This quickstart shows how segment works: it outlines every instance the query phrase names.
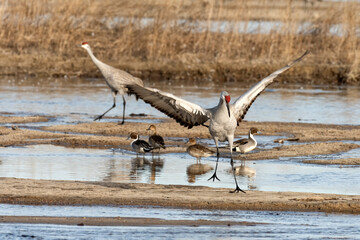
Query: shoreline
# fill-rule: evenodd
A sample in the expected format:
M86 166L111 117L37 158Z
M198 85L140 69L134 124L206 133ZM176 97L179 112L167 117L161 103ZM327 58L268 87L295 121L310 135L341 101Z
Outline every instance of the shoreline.
M317 212L352 214L360 214L360 195L348 195L315 193L293 192L277 192L249 190L245 193L231 194L227 188L214 188L198 186L170 185L160 185L154 184L101 182L79 181L39 180L7 178L0 178L0 186L2 190L0 194L0 203L11 204L38 205L101 205L124 206L152 206L176 208L199 209L241 210L264 211L284 211Z
M266 223L251 222L243 221L239 222L235 221L225 221L203 220L168 220L157 218L147 218L115 217L58 217L36 216L0 216L0 223L11 223L44 224L73 225L82 226L190 226L194 227L199 226L230 226L235 225L248 226L252 226Z
M29 129L21 126L21 123L41 122L45 122L52 118L44 116L40 117L35 116L23 117L12 116L4 117L0 117L0 121L8 124L15 123L10 127L0 126L0 147L8 147L44 144L74 148L115 149L119 148L132 151L127 138L131 132L136 132L142 136L147 136L148 132L146 130L151 124L146 122L135 122L129 121L129 116L125 125L120 125L115 122L88 122L72 124L52 125ZM354 125L345 125L302 123L266 122L249 122L245 121L240 124L235 133L235 139L240 135L246 135L251 127L257 127L263 136L277 136L274 142L277 146L273 148L246 154L246 160L264 160L285 157L292 157L309 155L332 154L352 150L360 147L358 143L347 143L342 141L360 141L360 126ZM205 127L200 126L188 129L181 126L173 120L168 118L162 118L143 117L131 119L156 120L161 123L156 123L158 133L166 139L167 148L159 150L162 153L186 152L186 142L189 137L194 137L207 139L211 139L209 132ZM353 163L352 165L360 165L359 161L355 159L338 159L335 163L339 165ZM220 147L220 155L227 157L228 153L226 148ZM242 154L234 153L234 159L245 159ZM179 138L183 138L183 140L176 141L170 139L174 137ZM286 144L295 140L298 144ZM319 165L325 163L319 161ZM328 162L328 164L334 164L334 162ZM306 162L314 164L315 162Z
M156 81L176 83L202 83L210 81L214 83L223 83L254 84L288 62L280 62L270 64L265 60L255 62L251 64L243 63L240 67L238 63L230 64L224 63L215 65L211 62L207 62L190 67L182 62L176 63L176 68L169 66L167 62L157 63L150 61L140 61L137 59L119 58L116 62L108 64L125 71L143 80L145 85ZM87 56L79 57L78 61L74 61L70 64L57 56L31 57L32 61L29 61L29 56L23 55L2 55L0 52L0 58L7 59L3 64L0 76L18 79L54 78L65 79L71 78L90 79L104 79L101 73L92 62L89 66L89 60ZM352 65L341 65L328 64L316 65L300 62L293 68L277 77L276 83L282 84L333 85L357 85L358 81L345 81ZM47 59L57 59L56 63ZM20 62L15 66L13 62ZM33 64L34 58L37 64Z

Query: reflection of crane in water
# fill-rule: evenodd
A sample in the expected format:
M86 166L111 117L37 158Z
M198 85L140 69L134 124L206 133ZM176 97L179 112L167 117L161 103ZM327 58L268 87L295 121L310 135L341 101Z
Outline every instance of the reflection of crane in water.
M102 62L95 57L88 43L83 41L82 46L87 51L95 65L99 68L107 84L110 88L112 92L113 100L113 106L102 114L95 118L94 121L102 119L102 117L112 109L116 107L116 96L118 93L122 95L123 101L123 118L121 124L125 123L124 122L125 112L126 101L124 95L127 91L124 85L131 84L137 84L143 86L143 83L141 79L137 78L126 72L122 70L117 69Z
M230 96L225 90L221 93L218 105L210 109L206 109L198 105L177 97L172 94L164 92L154 88L142 87L138 85L127 85L130 94L134 94L162 112L173 118L182 125L189 128L200 125L206 126L205 123L210 120L209 131L216 145L217 153L217 160L215 170L213 175L210 179L219 180L216 174L217 170L219 156L218 141L228 141L230 147L231 165L233 169L233 161L232 152L234 135L237 125L244 117L250 107L260 93L263 92L266 87L271 84L278 75L287 70L309 53L306 51L301 57L293 61L284 67L276 71L256 84L241 96L236 99L234 103L230 105ZM230 192L244 192L238 185L235 174L233 171L233 174L236 186L235 190Z

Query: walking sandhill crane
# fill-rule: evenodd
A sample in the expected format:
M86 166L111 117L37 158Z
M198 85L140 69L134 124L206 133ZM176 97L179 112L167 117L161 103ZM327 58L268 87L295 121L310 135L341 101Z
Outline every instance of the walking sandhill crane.
M83 42L81 46L86 49L92 60L101 72L104 78L106 83L109 87L111 91L113 98L113 104L111 108L110 108L102 114L95 118L94 121L102 119L102 117L112 109L116 107L116 97L118 93L122 95L123 101L123 118L121 124L124 124L126 101L124 95L127 91L125 86L129 84L137 84L143 87L143 83L141 79L137 78L126 72L122 70L117 69L102 62L95 57L91 49L89 44L87 42Z
M207 126L216 146L217 152L217 158L215 170L213 176L208 179L219 180L216 174L218 165L219 155L219 150L218 145L219 141L223 142L227 140L229 144L230 152L230 163L232 168L236 186L235 190L230 192L241 192L245 193L238 185L234 170L233 156L232 155L234 134L237 126L244 117L250 107L257 97L269 84L273 83L275 78L280 74L287 70L309 53L306 51L302 56L286 65L286 66L274 72L260 81L247 91L241 96L237 98L233 104L230 104L230 95L225 91L221 92L218 105L212 108L206 109L198 105L157 89L153 88L142 87L138 85L127 85L130 94L134 94L145 102L149 104L170 117L175 119L179 123L184 126L189 128L200 125ZM209 125L204 125L208 120L210 121Z

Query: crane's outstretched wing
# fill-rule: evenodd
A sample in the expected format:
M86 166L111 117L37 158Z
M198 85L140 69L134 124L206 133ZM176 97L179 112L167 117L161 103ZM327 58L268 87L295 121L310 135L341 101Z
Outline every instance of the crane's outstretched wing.
M144 101L175 120L182 125L189 128L205 123L209 119L211 115L210 111L207 110L196 104L192 103L168 93L162 91L154 88L150 88L144 87L137 85L125 85L128 90L128 94L134 94L138 98L140 98Z
M234 113L237 120L239 122L243 119L248 110L259 94L269 85L274 82L274 80L278 75L287 70L304 57L308 54L309 54L309 51L306 51L302 56L291 62L284 67L274 72L262 80L251 88L241 96L234 101Z

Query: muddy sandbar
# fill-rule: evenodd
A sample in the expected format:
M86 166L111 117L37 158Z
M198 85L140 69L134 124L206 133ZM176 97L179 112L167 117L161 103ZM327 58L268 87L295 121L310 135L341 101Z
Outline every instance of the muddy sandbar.
M301 161L304 163L311 164L330 165L360 165L360 158L347 158L343 159L328 159L310 160L305 160Z
M204 187L198 186L170 185L144 184L136 183L137 184L83 181L65 181L0 178L0 202L12 204L49 205L108 205L119 206L123 205L142 206L154 206L199 209L244 210L294 211L311 211L360 214L360 195L349 195L327 194L296 192L270 192L250 190L245 193L228 193L233 189Z
M265 223L260 223L240 221L228 221L198 220L168 220L156 218L141 218L119 217L59 217L37 216L0 216L0 223L27 223L50 224L72 225L85 226L160 226L204 226L208 225L225 226L237 225L252 226L258 224L263 224Z

